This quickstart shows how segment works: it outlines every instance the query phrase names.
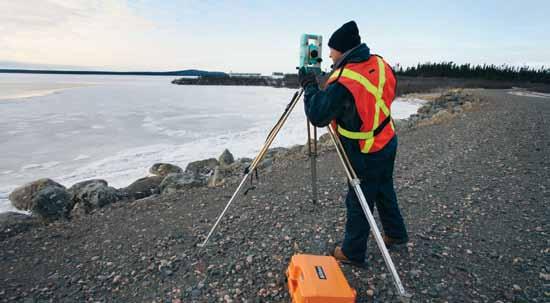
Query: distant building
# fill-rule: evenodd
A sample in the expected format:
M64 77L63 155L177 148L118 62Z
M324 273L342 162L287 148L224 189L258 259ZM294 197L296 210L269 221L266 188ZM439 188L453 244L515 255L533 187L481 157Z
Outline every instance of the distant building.
M229 73L230 78L231 77L238 78L260 78L263 76L259 73Z
M284 77L284 73L280 72L273 72L271 78L276 79L283 79Z

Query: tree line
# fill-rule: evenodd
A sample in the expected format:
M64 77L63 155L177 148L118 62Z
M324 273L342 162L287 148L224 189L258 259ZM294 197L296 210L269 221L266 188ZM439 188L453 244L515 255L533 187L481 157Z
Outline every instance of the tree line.
M489 65L485 64L481 65L463 64L459 65L453 62L449 62L433 63L430 62L404 68L398 65L395 71L397 75L409 76L438 77L471 78L481 79L494 80L526 81L544 83L550 83L550 68L543 67L537 68L527 66L493 65Z

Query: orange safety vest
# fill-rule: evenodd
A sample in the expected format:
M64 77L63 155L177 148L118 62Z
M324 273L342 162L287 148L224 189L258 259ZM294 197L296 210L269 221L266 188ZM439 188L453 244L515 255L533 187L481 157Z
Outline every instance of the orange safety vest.
M372 153L380 150L393 138L395 134L393 122L391 116L390 108L395 96L396 80L392 70L388 64L379 56L373 55L365 62L345 64L343 68L336 69L331 75L327 81L327 85L336 81L343 85L352 93L356 107L362 123L361 127L359 132L350 131L337 124L333 121L339 134L344 137L351 139L359 140L360 149L362 153Z

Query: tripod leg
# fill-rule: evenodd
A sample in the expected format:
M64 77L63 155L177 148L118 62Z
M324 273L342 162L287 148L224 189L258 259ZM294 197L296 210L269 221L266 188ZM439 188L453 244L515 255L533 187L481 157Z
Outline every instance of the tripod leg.
M229 207L235 199L249 176L256 168L265 155L269 147L288 118L290 114L299 100L303 93L303 89L294 95L283 114L272 129L268 135L266 140L262 146L258 154L252 162L249 167L248 171L245 175L237 188L212 227L202 244L198 244L199 247L205 247L208 241L222 219Z
M316 128L317 127L313 126L313 142L311 139L311 126L309 120L307 120L308 142L308 147L310 160L312 184L312 201L314 204L318 202L317 178L316 160L317 156L317 135Z
M241 190L251 172L248 172L241 181L237 188L219 216L204 241L204 242L198 245L200 247L204 247L215 230L218 225L225 214L229 207L232 203Z
M317 145L317 130L315 126L313 129L313 153L312 168L313 188L313 195L314 201L318 201L318 189L317 182L318 184L317 173L317 158L318 154Z
M335 146L338 155L345 169L345 171L349 181L353 188L358 198L364 213L371 228L372 233L380 250L388 270L392 276L394 284L401 297L409 297L404 288L396 269L379 230L360 185L360 181L352 167L340 141L334 129L329 124L328 129Z
M259 153L255 158L251 164L250 170L256 169L255 168L263 158L267 152L268 148L272 143L280 130L283 126L292 112L295 106L300 99L303 93L303 89L296 94L294 96L291 101L287 106L284 113L276 124L270 132L267 139L262 146Z

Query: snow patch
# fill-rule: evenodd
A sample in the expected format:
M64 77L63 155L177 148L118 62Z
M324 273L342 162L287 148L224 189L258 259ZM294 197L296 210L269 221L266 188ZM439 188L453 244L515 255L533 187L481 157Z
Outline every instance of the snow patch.
M550 98L550 94L544 93L535 92L529 91L522 91L516 90L518 91L510 91L509 94L526 97L545 98Z

